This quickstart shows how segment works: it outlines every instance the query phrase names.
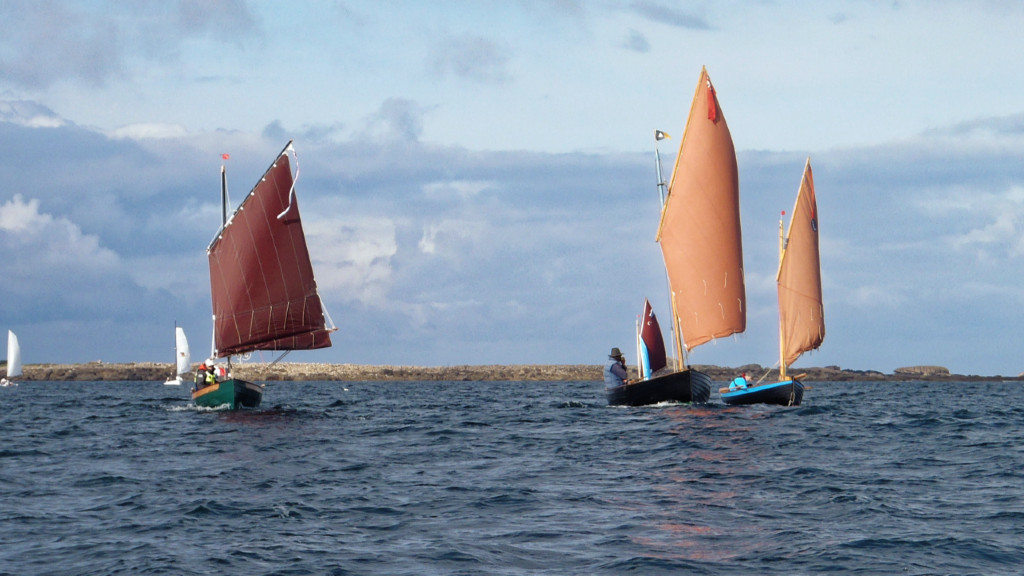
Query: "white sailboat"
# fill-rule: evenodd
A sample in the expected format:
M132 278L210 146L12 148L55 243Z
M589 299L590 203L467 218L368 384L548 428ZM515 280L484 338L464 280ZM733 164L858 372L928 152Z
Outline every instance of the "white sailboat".
M7 376L0 379L0 386L6 387L17 386L17 383L11 379L22 376L22 367L20 346L17 337L13 331L8 330L8 336L7 359Z
M174 377L164 382L164 384L169 386L182 384L184 375L190 374L191 370L191 360L188 342L182 327L175 326L175 331L176 369Z

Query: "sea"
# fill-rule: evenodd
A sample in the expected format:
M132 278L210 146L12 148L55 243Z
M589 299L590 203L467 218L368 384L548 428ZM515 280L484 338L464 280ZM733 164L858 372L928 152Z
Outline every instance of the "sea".
M0 575L479 575L758 574L985 575L1024 574L1024 382L926 383L810 382L802 407L726 407L713 392L711 404L609 407L600 382L269 382L261 410L234 412L203 411L190 404L187 387L169 387L157 382L26 382L0 391Z

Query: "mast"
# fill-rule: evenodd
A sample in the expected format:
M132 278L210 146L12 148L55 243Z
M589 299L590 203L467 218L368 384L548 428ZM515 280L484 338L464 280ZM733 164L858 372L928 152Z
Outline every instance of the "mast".
M684 370L685 364L681 334L675 303L675 298L667 268L666 269L666 283L668 287L670 310L672 317L672 321L670 325L675 353L675 359L676 371ZM658 143L662 140L671 138L668 134L660 130L655 130L657 186L659 193L661 209L664 210L666 199L667 182L664 178Z
M637 361L638 379L643 380L645 376L644 363L642 352L642 348L641 321L640 317L637 317L636 326L636 337Z
M656 154L657 185L659 193L661 205L663 207L665 203L667 184L663 177L662 166L658 144L659 140L671 138L668 134L660 130L655 130Z
M228 216L228 198L226 180L226 172L224 164L222 162L221 169L221 182L222 216L222 227L226 225Z
M787 368L785 358L785 338L781 307L779 313L780 320L779 323L780 363L779 374L779 382L786 381L786 370ZM784 221L785 211L782 211L779 221L779 230L778 234L779 242L779 269L781 270L785 250L784 227Z

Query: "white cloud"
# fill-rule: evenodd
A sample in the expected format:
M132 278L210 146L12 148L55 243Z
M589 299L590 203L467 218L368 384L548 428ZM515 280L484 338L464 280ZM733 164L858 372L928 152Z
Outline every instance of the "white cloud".
M425 224L418 246L422 253L432 255L443 255L452 259L458 259L459 255L466 256L473 253L479 241L483 239L485 231L487 227L483 221L477 220L448 219Z
M424 184L423 189L425 196L431 199L443 200L451 198L462 200L470 199L479 195L484 191L494 186L494 182L479 180L454 180L452 181L433 182Z
M339 221L323 220L303 223L321 297L328 302L358 302L373 306L382 306L386 302L392 279L391 261L397 252L396 227L392 220L385 218L363 218L356 221Z
M78 226L66 219L39 212L39 199L32 199L26 202L20 194L16 194L13 199L0 206L0 229L8 266L15 265L23 272L33 271L65 274L77 269L101 271L117 268L118 260L116 253L101 247L98 236L83 234Z
M63 126L67 124L65 120L48 108L36 102L21 100L10 100L8 101L0 101L0 121L8 122L19 125L34 128L54 128Z
M140 140L151 139L180 138L187 135L187 129L183 126L179 124L139 123L120 127L112 132L111 136L116 139L127 139Z

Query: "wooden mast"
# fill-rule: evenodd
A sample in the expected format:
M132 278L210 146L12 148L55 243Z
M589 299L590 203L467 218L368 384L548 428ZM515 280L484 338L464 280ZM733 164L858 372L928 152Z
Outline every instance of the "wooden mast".
M779 339L780 355L779 382L786 381L785 342L785 338L781 312L781 308L779 311ZM785 212L783 211L779 221L779 268L781 268L785 250L784 221Z

